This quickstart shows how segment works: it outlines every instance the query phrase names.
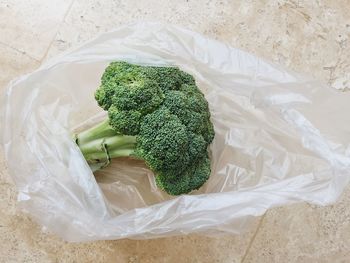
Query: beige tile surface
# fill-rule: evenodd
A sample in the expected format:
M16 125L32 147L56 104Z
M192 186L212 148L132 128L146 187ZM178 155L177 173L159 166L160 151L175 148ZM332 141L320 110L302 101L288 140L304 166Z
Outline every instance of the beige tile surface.
M111 30L119 25L140 20L155 20L183 26L228 43L234 47L241 48L257 55L286 66L292 69L312 75L327 82L334 87L340 89L348 89L350 85L350 54L349 50L350 18L350 5L348 1L344 0L250 0L245 1L235 0L194 0L166 1L150 0L146 1L130 0L113 1L95 0L81 0L75 1L59 30L54 42L49 51L48 58L70 47L87 40L99 33Z
M142 20L147 21L161 21L168 23L181 25L199 32L203 32L214 37L216 37L215 26L224 24L226 19L230 16L233 7L234 9L240 1L234 0L192 1L188 0L170 1L146 0L148 1L128 0L116 1L94 0L83 0L81 1L75 1L60 28L54 42L49 51L49 57L79 43L81 43L97 35L96 34L108 31L120 25Z
M128 240L102 241L86 243L67 243L54 236L42 233L39 227L24 215L19 214L8 219L12 222L5 226L6 230L1 230L0 258L0 262L83 262L134 262L160 263L167 262L173 263L182 262L186 263L193 262L207 263L218 262L241 262L244 253L249 241L249 235L235 238L231 237L211 238L192 235L180 237L165 238L152 240Z
M302 204L272 210L267 213L256 236L247 256L244 262L248 263L259 262L284 262L307 263L350 262L350 210L349 206L350 200L350 188L344 194L337 204L323 208Z
M0 43L0 92L10 80L22 74L28 73L33 70L41 64L25 54L18 51L8 46L4 45Z
M121 24L138 20L158 20L184 26L271 60L326 81L335 88L350 89L350 51L349 47L350 27L350 3L346 0L185 0L178 1L102 0L49 1L37 0L0 0L0 88L14 76L35 68L43 57L47 59L102 32L108 31ZM15 188L6 171L4 162L0 159L0 262L265 262L350 262L349 190L338 204L323 209L303 204L271 210L264 218L258 232L258 219L250 233L237 237L208 238L193 235L181 237L138 241L130 240L93 242L85 244L69 244L52 235L43 233L39 227L17 209Z
M39 60L45 55L49 46L56 34L59 25L62 21L71 4L72 0L52 0L48 1L42 0L13 0L9 1L5 0L0 0L0 42L27 54L33 58Z

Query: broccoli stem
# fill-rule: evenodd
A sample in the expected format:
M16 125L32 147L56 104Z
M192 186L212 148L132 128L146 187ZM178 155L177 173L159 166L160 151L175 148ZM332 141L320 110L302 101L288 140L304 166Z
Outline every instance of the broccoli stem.
M107 119L91 128L80 133L75 135L76 143L79 147L87 162L95 167L96 167L96 164L101 164L101 168L109 164L110 159L120 157L125 157L133 155L136 143L136 137L134 136L121 135L115 132L110 126ZM93 170L98 170L94 168Z
M92 127L84 131L83 131L76 135L76 142L79 146L85 143L90 142L96 139L99 139L105 137L109 137L117 134L112 128L109 124L109 122L108 118L103 121Z

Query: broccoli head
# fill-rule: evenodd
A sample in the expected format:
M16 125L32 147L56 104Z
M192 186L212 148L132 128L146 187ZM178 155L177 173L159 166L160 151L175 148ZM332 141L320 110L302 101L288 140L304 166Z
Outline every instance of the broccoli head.
M76 136L76 141L89 164L93 167L101 168L108 164L111 158L123 156L130 156L144 160L146 164L155 174L157 186L170 194L175 195L187 193L202 186L209 177L210 173L210 162L207 149L214 137L214 130L210 118L210 113L208 103L196 84L192 76L175 67L157 67L136 65L125 62L112 62L106 69L101 80L101 85L97 90L95 94L96 101L104 110L108 111L108 118L103 122Z

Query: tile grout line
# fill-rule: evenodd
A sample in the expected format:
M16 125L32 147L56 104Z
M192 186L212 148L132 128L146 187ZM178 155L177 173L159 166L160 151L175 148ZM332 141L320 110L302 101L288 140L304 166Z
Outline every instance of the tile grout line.
M33 57L24 51L21 50L14 47L12 47L12 46L0 41L0 45L11 49L14 51L15 51L23 55L24 55L33 60L40 63L40 60L37 59Z
M250 240L246 250L241 260L241 263L245 263L244 262L246 259L255 239L259 231L264 219L266 215L266 211L262 216L260 222L259 222L255 232L254 233L251 239Z
M64 22L69 13L72 8L73 4L74 4L75 0L72 0L66 12L63 17L61 22L58 24L57 29L57 30L51 41L42 58L39 61L41 65L46 58L48 54L50 49L54 42L57 36L61 26Z

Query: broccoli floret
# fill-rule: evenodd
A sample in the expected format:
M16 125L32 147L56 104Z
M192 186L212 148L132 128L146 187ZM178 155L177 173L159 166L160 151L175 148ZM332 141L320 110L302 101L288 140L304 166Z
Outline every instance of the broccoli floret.
M125 62L112 62L106 69L102 77L101 85L94 95L100 106L108 112L108 118L103 122L92 128L77 135L76 141L89 164L93 167L102 168L109 164L110 159L122 156L130 156L144 160L146 164L155 174L157 186L170 194L175 195L187 193L202 186L209 177L210 173L210 162L207 149L214 137L214 130L210 118L209 106L204 96L198 88L193 77L175 67L156 67L135 65Z
M140 111L134 110L125 110L119 111L113 104L108 110L109 123L112 128L119 133L126 135L136 135L139 133L140 123L142 115Z
M208 179L210 174L210 161L208 157L203 157L195 162L191 165L182 173L166 173L164 174L160 173L156 178L156 182L159 187L164 190L168 193L172 195L179 195L183 193L188 193L195 189L199 189Z
M182 124L178 117L165 108L161 108L145 116L142 122L140 130L137 139L137 143L135 152L137 156L141 157L151 169L157 173L170 170L177 170L187 166L190 160L188 155L189 139L187 130L185 125Z

